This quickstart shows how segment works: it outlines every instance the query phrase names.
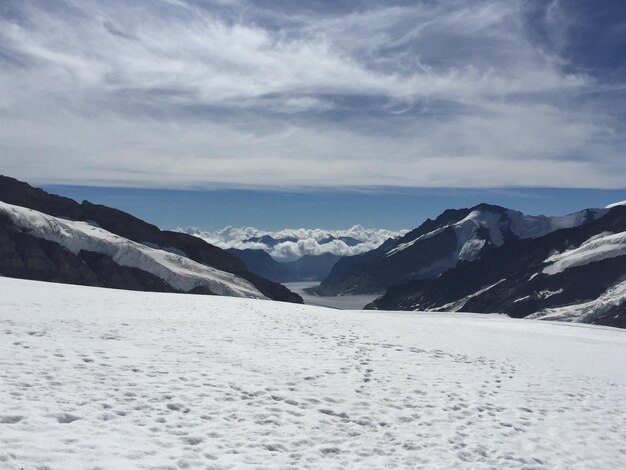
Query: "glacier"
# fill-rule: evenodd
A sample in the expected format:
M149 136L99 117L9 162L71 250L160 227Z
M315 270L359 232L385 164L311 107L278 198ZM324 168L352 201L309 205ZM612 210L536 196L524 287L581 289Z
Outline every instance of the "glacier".
M504 316L449 313L357 312L240 298L127 291L0 278L0 468L92 469L267 468L478 468L482 469L623 468L626 446L626 367L626 336L622 330L588 325L510 319Z

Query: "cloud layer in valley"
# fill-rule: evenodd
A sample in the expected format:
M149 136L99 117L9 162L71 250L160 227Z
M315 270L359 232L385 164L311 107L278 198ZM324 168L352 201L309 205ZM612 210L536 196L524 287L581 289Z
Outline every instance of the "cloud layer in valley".
M517 186L624 187L626 137L625 3L620 0L545 1L541 0L330 1L272 2L261 0L63 0L9 0L0 3L0 164L3 172L38 182L171 187L247 186Z
M376 248L386 240L405 234L407 230L395 231L383 229L372 229L356 225L346 230L301 229L288 229L272 232L264 231L250 227L229 227L216 231L205 231L195 228L187 228L185 232L199 237L214 245L226 249L230 248L245 249L260 249L267 252L276 259L284 261L296 259L306 255L318 255L329 253L341 256L349 256L362 253Z

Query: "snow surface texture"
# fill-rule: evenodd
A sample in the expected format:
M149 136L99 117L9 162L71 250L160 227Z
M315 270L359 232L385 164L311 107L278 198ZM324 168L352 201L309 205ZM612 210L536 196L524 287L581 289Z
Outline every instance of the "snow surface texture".
M212 244L221 248L254 249L264 250L277 260L284 261L296 259L306 255L319 255L330 253L340 256L351 256L375 249L388 239L397 237L405 234L408 230L393 231L384 229L366 228L356 225L346 230L301 229L286 229L274 232L262 231L252 227L245 227L235 228L230 226L218 231L205 231L195 228L187 228L185 232L203 239ZM269 236L277 240L287 240L272 246L258 241L251 241L262 236ZM354 244L349 244L339 238L344 237L353 240Z
M589 239L576 248L553 255L546 259L545 262L550 264L543 269L543 273L551 275L559 273L569 268L585 265L606 259L626 255L626 232L612 233L605 232Z
M245 299L121 291L0 278L0 467L9 469L160 468L517 468L618 469L626 459L626 334L616 329L480 315L353 312Z
M8 215L13 222L33 236L57 243L76 255L82 250L91 251L109 256L119 265L143 270L160 278L176 289L187 292L201 286L209 288L212 293L220 295L255 298L266 298L251 283L239 277L196 262L181 255L135 242L107 231L87 222L67 220L22 207L0 202L0 212Z

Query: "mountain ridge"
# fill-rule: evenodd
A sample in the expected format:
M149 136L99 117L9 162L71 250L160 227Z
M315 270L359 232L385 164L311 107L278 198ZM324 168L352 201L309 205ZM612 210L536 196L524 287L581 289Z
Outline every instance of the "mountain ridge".
M516 317L586 320L595 323L626 328L626 298L620 287L626 280L626 206L616 206L606 211L602 216L573 227L555 230L540 237L515 239L486 251L478 259L462 262L433 279L413 280L390 287L385 294L366 307L370 309L399 310L456 311L483 313L503 313ZM590 304L582 310L578 306L590 302L598 304ZM612 289L614 294L610 299L605 296Z
M577 226L605 214L608 209L588 209L559 217L531 216L504 207L487 204L480 204L470 208L446 210L433 220L429 219L397 240L389 240L378 248L369 252L339 260L316 290L319 295L339 295L382 292L394 285L414 280L435 278L462 261L477 259L483 253L501 245L506 241L519 238L536 238L563 227Z
M235 256L194 236L174 231L162 231L157 227L120 210L84 201L80 203L68 198L51 194L10 177L0 175L0 201L40 212L55 217L61 217L71 220L95 223L99 228L146 246L176 253L182 253L192 261L237 276L249 282L269 299L302 303L301 297L293 293L283 286L263 278L247 270L245 264ZM47 256L46 250L37 249L37 256ZM73 259L73 263L84 261ZM4 243L5 250L10 246ZM5 257L11 255L5 252Z

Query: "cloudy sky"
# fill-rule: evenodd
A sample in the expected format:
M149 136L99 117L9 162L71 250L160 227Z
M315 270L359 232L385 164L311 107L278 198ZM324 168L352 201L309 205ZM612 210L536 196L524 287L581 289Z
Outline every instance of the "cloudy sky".
M0 172L36 183L164 188L259 187L273 188L422 187L517 187L626 188L626 3L622 0L429 0L415 1L327 0L0 0Z

